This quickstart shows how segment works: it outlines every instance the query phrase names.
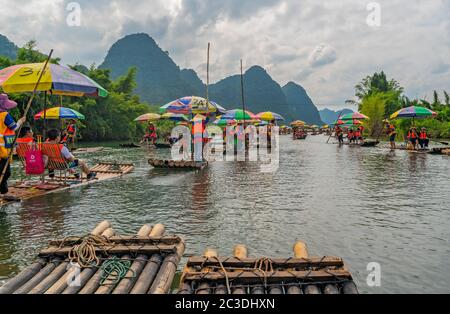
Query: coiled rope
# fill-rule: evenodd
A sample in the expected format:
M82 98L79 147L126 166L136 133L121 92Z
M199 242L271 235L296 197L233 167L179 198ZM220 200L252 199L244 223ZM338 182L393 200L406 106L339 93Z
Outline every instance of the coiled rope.
M69 260L73 263L77 263L82 268L95 267L100 264L99 258L97 256L96 251L96 247L101 246L106 246L112 244L106 237L89 234L71 243L70 239L62 241L60 247L67 245L73 245L72 249L69 251L68 256Z
M100 266L101 272L101 276L100 285L108 284L116 285L121 279L125 278L126 274L130 270L131 262L130 260L121 259L116 256L104 261L101 267ZM135 273L131 269L132 275L131 279L135 277ZM105 283L106 279L108 279L108 283Z

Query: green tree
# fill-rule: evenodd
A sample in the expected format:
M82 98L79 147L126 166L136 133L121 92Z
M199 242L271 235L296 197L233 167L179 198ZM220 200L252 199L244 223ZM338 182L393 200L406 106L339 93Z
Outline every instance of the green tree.
M376 92L364 97L361 103L360 108L360 112L370 117L371 118L363 123L369 136L374 136L378 137L381 133L383 129L383 121L385 118L385 112L387 103L390 99L391 95L388 93Z

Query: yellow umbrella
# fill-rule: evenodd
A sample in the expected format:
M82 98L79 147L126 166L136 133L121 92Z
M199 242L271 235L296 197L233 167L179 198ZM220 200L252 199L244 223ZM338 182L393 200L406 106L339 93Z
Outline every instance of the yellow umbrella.
M149 113L142 115L135 119L134 121L138 122L155 121L160 119L162 117L158 114L152 113Z

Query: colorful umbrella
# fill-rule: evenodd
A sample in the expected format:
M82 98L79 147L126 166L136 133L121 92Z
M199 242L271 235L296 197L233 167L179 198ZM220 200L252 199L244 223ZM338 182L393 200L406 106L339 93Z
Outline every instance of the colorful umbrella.
M245 111L245 112L241 109L234 109L236 110L231 110L226 112L221 118L227 120L234 120L241 121L245 120L250 122L251 121L258 120L257 116L251 112L249 111Z
M345 120L343 121L352 120L364 120L369 119L369 117L365 115L358 112L353 112L355 113L349 113L344 115L340 117L340 120Z
M55 64L48 64L45 70L41 80L37 87L37 91L47 91L53 94L71 96L95 96L106 97L109 93L97 83L83 74L63 66ZM45 63L34 63L32 64L23 64L11 66L0 70L0 85L5 92L8 93L31 92L34 88L44 64Z
M184 97L173 101L161 107L160 110L164 112L169 112L179 114L186 114L209 113L213 113L218 112L225 109L222 107L218 108L216 103L211 101L208 102L206 99L200 97L194 96L187 96L189 97Z
M45 111L45 118L48 119L85 119L85 116L78 112L72 109L63 107L52 107L54 108L50 108ZM34 117L35 120L44 119L44 111L40 111L42 112L37 113Z
M219 118L214 121L213 124L220 126L235 125L237 124L237 121L232 119L225 119Z
M152 113L149 113L142 115L135 119L134 121L139 122L155 121L160 119L162 117L158 114Z
M345 121L340 119L335 121L331 124L334 125L362 125L362 122L358 120L349 121Z
M262 112L258 114L257 113L257 118L264 121L274 121L274 120L278 121L285 120L284 117L276 113L268 111L269 112Z
M195 122L193 123L200 121L206 121L207 119L207 117L203 115L199 114L197 114L191 121L191 122Z
M306 122L299 120L297 120L293 122L292 121L291 126L305 126L306 124Z
M174 121L188 121L188 119L185 115L181 114L179 114L169 113L169 112L162 115L161 114L161 119L164 119Z
M416 106L412 106L410 107L404 108L396 112L390 116L391 119L400 118L416 118L421 119L425 118L434 117L438 114L437 113L427 108L423 107Z

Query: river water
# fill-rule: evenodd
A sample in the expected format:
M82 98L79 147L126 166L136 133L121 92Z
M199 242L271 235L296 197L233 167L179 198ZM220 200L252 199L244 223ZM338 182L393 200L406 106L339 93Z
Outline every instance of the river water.
M230 255L235 244L245 243L251 256L283 257L292 255L292 246L296 240L306 241L311 255L342 256L362 293L450 293L450 157L388 150L384 144L377 148L364 148L326 144L327 136L309 136L306 141L293 141L290 136L280 136L280 167L275 173L261 173L258 162L213 162L207 169L197 172L170 172L153 169L146 163L149 154L168 155L168 151L149 152L142 149L120 149L111 144L102 152L82 156L92 164L99 160L135 162L136 168L133 173L122 178L10 205L0 209L0 279L11 277L32 261L39 249L44 248L50 239L88 233L100 220L109 219L119 234L133 234L145 223L165 223L168 232L183 236L187 241L186 254L201 254L206 247L216 247L221 255ZM366 279L370 272L366 266L372 262L379 263L381 270L380 287L369 287Z

